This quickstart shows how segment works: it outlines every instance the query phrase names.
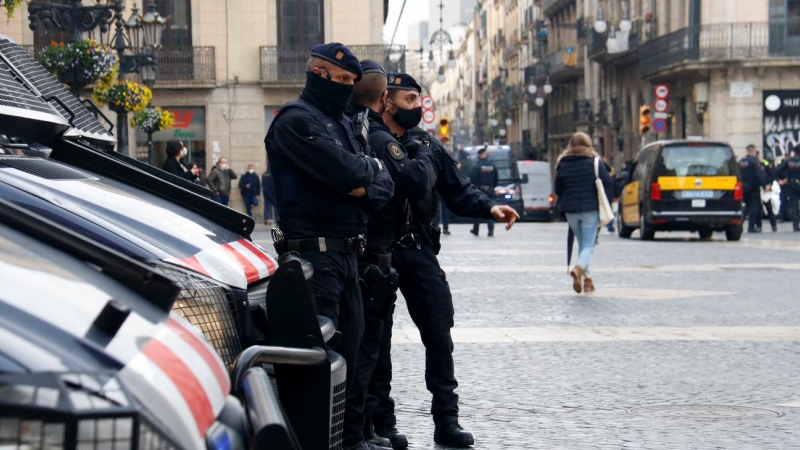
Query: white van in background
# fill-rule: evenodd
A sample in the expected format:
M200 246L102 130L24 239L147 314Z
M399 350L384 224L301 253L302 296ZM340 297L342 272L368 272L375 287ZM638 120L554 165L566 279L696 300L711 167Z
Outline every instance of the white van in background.
M524 209L524 215L523 220L540 221L549 221L553 220L553 207L554 203L553 186L553 181L549 162L545 161L538 161L527 160L523 161L517 161L519 175L522 180L521 191Z

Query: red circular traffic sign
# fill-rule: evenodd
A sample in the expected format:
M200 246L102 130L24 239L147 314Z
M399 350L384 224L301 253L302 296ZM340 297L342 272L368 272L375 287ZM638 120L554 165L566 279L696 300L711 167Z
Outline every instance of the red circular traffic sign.
M666 112L668 108L668 101L665 99L660 99L662 98L658 99L654 102L654 108L656 112Z
M432 110L428 109L427 109L423 112L422 119L427 123L433 123L435 119L435 114Z
M434 101L430 95L427 95L422 97L421 102L423 109L427 110L431 110L433 109L435 105Z
M653 130L659 133L663 132L666 130L667 126L667 122L663 119L656 119L655 121L654 119L652 126Z
M655 87L654 92L657 98L661 99L665 99L668 97L669 93L669 89L667 85L664 84L660 84Z

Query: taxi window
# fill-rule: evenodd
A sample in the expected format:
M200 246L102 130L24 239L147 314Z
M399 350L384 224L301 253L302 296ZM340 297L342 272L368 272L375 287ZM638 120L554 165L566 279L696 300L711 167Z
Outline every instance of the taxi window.
M735 175L735 161L732 150L725 146L673 146L664 148L658 161L656 171L658 176L726 176Z

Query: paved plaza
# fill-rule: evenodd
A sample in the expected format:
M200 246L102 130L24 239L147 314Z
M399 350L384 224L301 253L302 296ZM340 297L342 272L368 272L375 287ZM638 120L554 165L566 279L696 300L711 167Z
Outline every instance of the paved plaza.
M603 231L592 263L597 292L588 296L574 294L566 268L566 224L521 224L508 233L498 227L495 238L471 236L468 225L451 225L452 236L444 236L440 259L453 291L456 315L453 332L462 426L475 434L475 449L691 448L774 449L800 447L800 256L800 235L786 231L745 236L740 243L728 243L720 233L708 242L687 233L658 234L655 242L622 239ZM424 350L401 297L397 306L393 353L395 368L393 393L398 405L398 429L408 434L412 449L443 449L432 442L433 426L429 413L430 397L424 382ZM269 244L262 227L255 237Z

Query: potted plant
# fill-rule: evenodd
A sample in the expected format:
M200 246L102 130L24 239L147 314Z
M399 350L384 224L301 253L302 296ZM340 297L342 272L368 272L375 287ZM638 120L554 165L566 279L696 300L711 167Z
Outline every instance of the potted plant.
M20 7L24 3L26 3L30 0L0 0L0 8L5 8L6 10L7 20L12 20L15 10Z
M88 39L66 43L54 41L43 49L39 56L41 64L57 77L63 83L73 86L85 86L96 81L110 78L118 65L118 57L114 51L108 47L98 44L95 40Z
M146 86L137 82L129 80L120 80L101 87L95 88L93 97L96 102L103 105L107 105L109 109L117 113L126 112L134 112L143 111L147 106L152 98L152 91Z
M134 113L130 123L132 127L135 127L140 129L146 133L154 133L161 130L171 128L174 123L174 117L172 113L159 107L148 107L140 111Z

